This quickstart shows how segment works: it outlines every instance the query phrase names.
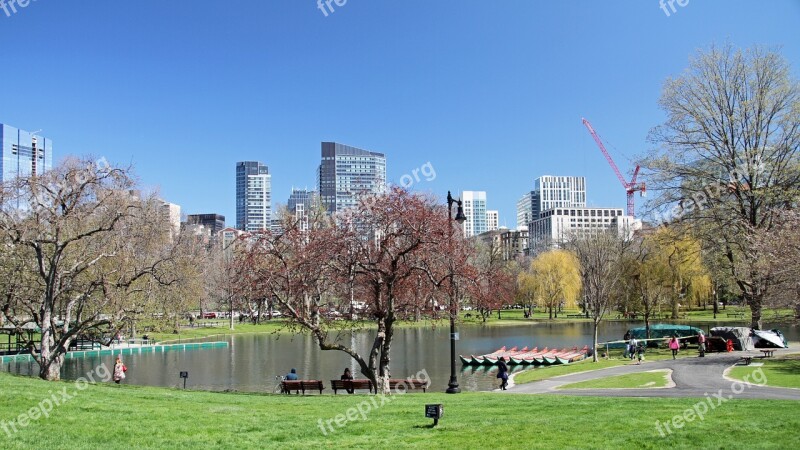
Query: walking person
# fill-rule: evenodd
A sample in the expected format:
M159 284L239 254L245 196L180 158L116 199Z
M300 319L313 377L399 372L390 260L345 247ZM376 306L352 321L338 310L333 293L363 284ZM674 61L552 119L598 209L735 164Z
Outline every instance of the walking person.
M635 337L631 337L627 349L630 360L634 359L636 355L636 350L638 345L638 341Z
M680 345L677 336L673 335L671 339L669 341L669 347L672 352L672 355L673 359L676 359L676 356L679 350Z
M120 384L120 382L126 378L125 372L127 372L127 368L122 361L120 356L118 356L115 363L113 374L113 380L116 384Z
M507 386L508 380L508 367L505 362L504 358L500 357L498 363L499 371L497 377L501 379L501 383L500 388L505 391Z
M703 357L705 356L706 344L706 340L705 336L701 331L698 336L698 343L699 357Z

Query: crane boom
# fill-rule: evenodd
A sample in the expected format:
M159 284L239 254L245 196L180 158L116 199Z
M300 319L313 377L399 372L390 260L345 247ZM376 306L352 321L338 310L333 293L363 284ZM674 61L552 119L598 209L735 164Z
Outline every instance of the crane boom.
M635 212L634 195L635 191L640 191L643 196L646 191L645 183L637 184L637 179L640 169L640 165L636 165L631 182L626 181L618 167L615 163L599 137L588 120L582 117L582 121L590 133L611 167L622 184L626 191L627 197L627 212L629 216L633 217Z
M588 120L584 118L582 118L583 123L589 131L598 146L617 176L624 188L628 189L628 183L623 176L621 172L606 149L604 145L599 137Z

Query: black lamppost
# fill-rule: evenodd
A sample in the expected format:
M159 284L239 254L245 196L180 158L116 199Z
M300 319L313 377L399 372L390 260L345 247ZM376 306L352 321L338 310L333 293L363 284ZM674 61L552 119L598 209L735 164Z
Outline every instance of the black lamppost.
M459 393L460 391L456 375L456 355L455 344L456 336L455 321L457 313L456 307L455 296L454 273L452 249L453 230L452 221L452 207L453 203L457 203L457 211L455 220L460 226L467 219L463 211L461 200L454 200L451 195L450 191L448 191L447 201L448 205L449 242L451 249L450 286L451 291L450 300L450 339L451 373L446 393L452 394Z

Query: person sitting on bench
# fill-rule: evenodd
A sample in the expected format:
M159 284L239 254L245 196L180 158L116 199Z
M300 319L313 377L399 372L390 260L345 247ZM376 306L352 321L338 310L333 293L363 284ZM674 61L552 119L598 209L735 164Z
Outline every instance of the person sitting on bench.
M286 375L285 380L290 381L294 381L299 379L295 368L292 368L288 374Z
M345 368L343 374L342 374L340 379L344 381L345 380L353 381L353 377L349 368ZM351 383L351 388L346 389L346 390L349 394L353 394L354 393L354 389Z

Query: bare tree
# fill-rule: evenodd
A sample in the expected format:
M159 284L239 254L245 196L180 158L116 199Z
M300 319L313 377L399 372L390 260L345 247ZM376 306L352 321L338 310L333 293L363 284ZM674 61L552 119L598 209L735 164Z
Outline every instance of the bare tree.
M41 329L41 338L26 344L40 368L39 377L48 380L58 380L64 357L72 341L85 334L105 335L108 340L132 318L137 308L132 302L151 280L167 284L174 282L168 271L161 271L177 255L170 229L156 199L143 199L130 192L136 185L126 170L100 165L88 159L68 161L43 175L19 178L4 184L0 193L0 232L2 259L14 262L16 270L3 284L2 314L9 323L20 330L27 323L33 323Z
M745 50L735 50L730 46L700 52L690 63L689 69L679 77L666 81L660 103L668 117L667 122L651 131L651 140L661 148L644 161L649 191L658 193L652 205L666 221L684 220L693 222L698 236L709 250L720 251L724 256L725 268L752 310L752 327L760 328L763 300L772 282L770 274L758 271L757 263L762 255L750 243L749 236L772 227L775 211L796 201L800 179L798 152L800 148L800 85L791 75L787 61L778 54L758 47Z
M606 313L612 309L616 303L616 298L622 294L624 273L624 255L629 245L629 241L614 232L603 232L594 234L577 234L569 239L568 248L574 252L580 265L580 273L584 294L587 309L593 321L593 361L597 361L597 350L598 328Z

